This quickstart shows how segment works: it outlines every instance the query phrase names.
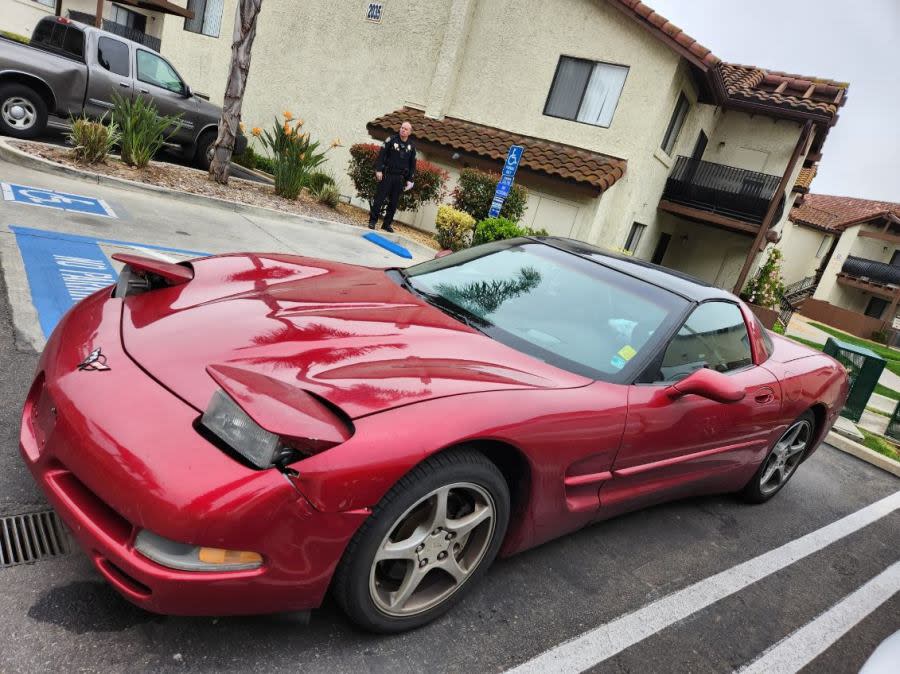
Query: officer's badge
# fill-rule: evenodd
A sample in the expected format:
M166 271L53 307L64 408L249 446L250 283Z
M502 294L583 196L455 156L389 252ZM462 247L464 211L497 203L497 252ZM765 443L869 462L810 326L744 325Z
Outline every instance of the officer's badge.
M399 150L399 145L396 143L394 143L394 148L395 150Z

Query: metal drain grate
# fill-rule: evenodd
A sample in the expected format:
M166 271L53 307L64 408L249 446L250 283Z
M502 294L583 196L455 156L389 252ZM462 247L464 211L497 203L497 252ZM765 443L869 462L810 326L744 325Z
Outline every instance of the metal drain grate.
M0 518L0 567L5 567L36 562L44 558L62 555L69 552L69 545L66 531L54 511L45 511Z

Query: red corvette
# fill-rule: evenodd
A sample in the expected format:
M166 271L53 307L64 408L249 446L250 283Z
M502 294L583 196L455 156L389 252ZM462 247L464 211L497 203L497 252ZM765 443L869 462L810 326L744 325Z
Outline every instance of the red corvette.
M763 502L778 492L829 431L847 396L847 375L833 359L766 332L745 305L726 292L652 265L616 257L575 241L547 238L492 243L402 270L368 268L279 254L236 254L170 264L128 255L116 289L97 292L65 315L45 348L23 411L20 448L30 470L103 576L126 598L150 611L198 616L314 609L329 589L352 620L371 631L394 632L422 625L444 612L484 575L492 561L625 511L687 495L739 491L750 501Z

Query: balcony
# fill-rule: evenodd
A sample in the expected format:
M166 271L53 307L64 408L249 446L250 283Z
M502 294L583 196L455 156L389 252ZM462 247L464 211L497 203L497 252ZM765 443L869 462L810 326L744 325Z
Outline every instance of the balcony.
M756 233L777 190L781 177L695 159L679 156L667 180L659 207L664 210L705 222L748 233Z
M106 31L127 39L140 43L158 52L161 47L161 42L160 38L149 35L139 30L107 19L103 19L102 24L102 29ZM72 20L89 25L94 25L95 19L95 15L77 11L69 10L68 15Z
M852 285L861 284L884 287L891 286L893 290L900 286L900 267L885 263L852 256L848 256L841 269L839 279Z

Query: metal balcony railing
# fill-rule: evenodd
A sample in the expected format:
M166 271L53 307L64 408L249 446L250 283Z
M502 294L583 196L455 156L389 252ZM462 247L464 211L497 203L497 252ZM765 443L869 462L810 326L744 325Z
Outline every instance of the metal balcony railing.
M780 182L780 177L687 157L679 156L667 180L662 199L756 224L761 223Z
M161 47L161 42L160 38L148 35L140 30L109 20L103 18L102 25L102 29L106 31L134 41L144 45L158 52ZM95 15L72 10L68 10L69 18L75 21L89 25L94 25Z
M848 256L841 269L841 273L887 285L896 285L900 286L900 267L895 266L885 263L852 256Z

